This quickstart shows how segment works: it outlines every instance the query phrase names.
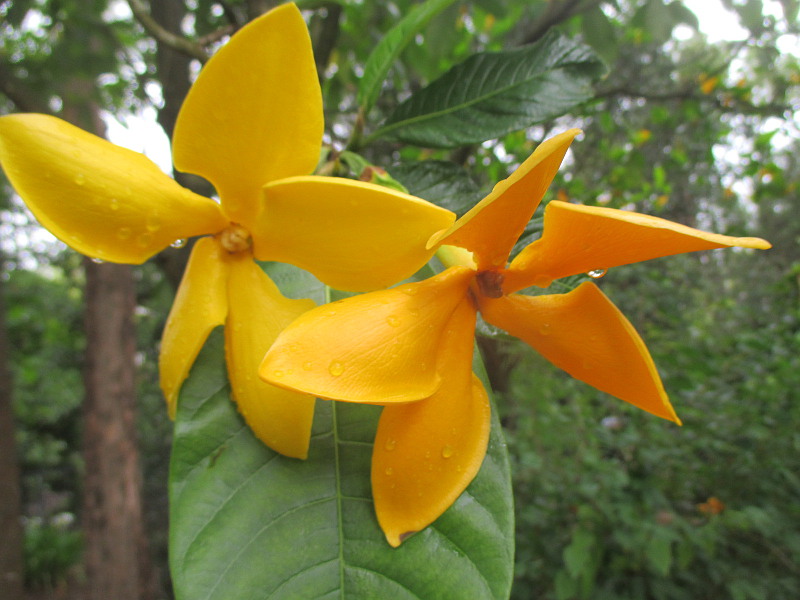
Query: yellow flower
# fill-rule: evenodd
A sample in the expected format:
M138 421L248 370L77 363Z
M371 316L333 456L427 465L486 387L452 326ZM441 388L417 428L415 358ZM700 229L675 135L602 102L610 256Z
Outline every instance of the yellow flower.
M548 360L580 380L654 414L678 422L647 349L633 327L592 281L564 294L529 296L514 293L530 286L548 287L553 280L677 253L729 246L767 248L770 244L757 238L735 238L703 232L650 216L602 207L586 207L553 200L545 211L543 235L508 263L509 255L552 180L577 130L572 130L544 142L509 178L497 184L492 192L452 226L432 236L429 247L441 247L439 255L450 268L427 280L350 298L306 312L281 333L261 364L260 377L277 385L331 399L384 405L373 449L372 483L376 514L390 544L397 547L404 538L431 523L454 502L476 474L484 457L489 433L489 405L486 392L471 370L474 328L478 310L486 321L526 341Z
M411 275L433 255L424 245L431 234L453 223L453 214L408 195L363 182L311 176L320 155L323 126L321 95L307 28L298 9L291 3L275 9L241 29L204 67L181 108L173 138L173 159L178 169L206 177L216 188L220 202L194 194L164 174L144 156L116 146L56 118L32 113L0 117L0 161L14 187L43 225L71 247L88 256L112 262L140 264L178 239L209 234L196 242L163 335L160 357L161 385L173 416L180 388L211 329L225 324L227 365L235 402L257 436L273 449L290 456L306 457L314 402L313 397L280 389L258 380L257 365L281 329L315 304L310 300L285 299L253 259L289 262L308 270L332 287L353 291L383 288Z

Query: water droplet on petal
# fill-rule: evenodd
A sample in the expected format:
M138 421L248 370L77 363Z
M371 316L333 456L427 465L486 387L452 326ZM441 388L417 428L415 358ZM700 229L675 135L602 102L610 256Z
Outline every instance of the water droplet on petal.
M303 369L307 371L309 371L313 369L313 362L309 361L308 361L303 364Z
M385 470L385 474L388 475L392 475L393 473L393 468L391 467L387 467Z
M388 438L384 445L385 450L390 451L394 450L396 446L397 442L394 438Z
M549 335L551 332L551 325L548 323L542 323L539 327L539 333L544 336L545 335Z
M594 269L596 270L592 270L587 273L588 276L593 279L597 279L601 278L605 275L607 271L604 269Z
M96 257L92 257L91 260L92 262L96 264L101 264L105 262L101 259Z
M442 449L442 450L441 454L443 458L447 459L453 456L454 452L453 448L449 445L445 445Z
M120 205L119 200L115 198L111 198L109 202L109 206L112 211L114 211L118 210Z
M187 243L187 241L185 238L181 238L174 241L171 245L172 248L176 248L177 249L185 247Z
M146 223L146 227L148 231L153 232L157 231L161 226L161 218L156 214L148 216Z
M410 286L401 288L401 291L405 294L409 296L413 296L417 295L419 290L417 286L409 285Z
M75 175L74 180L75 184L82 186L86 183L86 177L84 173L79 173Z
M118 229L116 234L118 239L122 240L126 240L130 238L132 234L132 230L128 227L122 227Z
M332 361L330 364L328 369L330 374L335 377L340 376L344 371L344 366L341 362L337 361Z
M137 242L140 247L144 248L148 246L152 243L153 238L152 234L148 233L144 233L137 238Z
M273 376L277 378L280 378L284 376L284 372L280 370L277 370L273 371Z
M392 316L388 316L386 320L388 324L392 327L399 327L400 323L400 321L396 316L390 315Z

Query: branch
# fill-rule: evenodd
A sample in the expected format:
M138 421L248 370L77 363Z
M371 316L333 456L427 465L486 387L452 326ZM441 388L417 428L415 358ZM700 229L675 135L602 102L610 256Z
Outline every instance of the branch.
M708 95L697 93L695 86L663 92L646 92L629 88L624 85L604 90L597 90L596 98L612 98L619 97L636 98L651 101L667 101L674 100L683 101L692 100L701 102L705 101L711 103L722 112L781 117L791 110L791 106L778 104L770 104L756 105L738 98L732 97L717 93Z
M582 0L559 0L548 2L548 6L543 15L533 23L532 27L523 40L523 44L529 44L538 40L552 27L557 25L578 14L586 11L595 6L600 4L602 0L589 0L587 3Z
M175 50L204 62L208 59L208 55L202 46L183 37L172 33L161 26L150 14L142 0L127 0L129 6L134 16L149 34L159 42Z

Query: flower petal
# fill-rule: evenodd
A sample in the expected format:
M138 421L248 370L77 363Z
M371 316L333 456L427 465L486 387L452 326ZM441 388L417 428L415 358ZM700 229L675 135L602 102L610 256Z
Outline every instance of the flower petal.
M535 296L510 295L497 299L481 299L481 312L486 320L525 341L556 366L578 379L657 416L680 423L669 401L651 357L643 341L630 323L596 285L587 281L567 294Z
M266 352L283 329L296 318L314 307L315 303L310 299L294 300L283 297L277 287L255 262L244 255L232 259L229 283L229 314L225 329L227 366L233 396L243 417L258 438L275 451L291 457L307 458L315 399L311 396L276 387L257 378L258 367Z
M37 114L12 114L0 118L0 160L12 184L43 226L72 248L88 256L113 262L139 264L178 239L215 232L227 224L218 204L181 187L143 155L115 145L55 117Z
M439 387L441 380L436 368L436 361L447 324L455 309L464 298L474 271L461 267L453 267L436 276L424 281L353 297L319 307L301 316L281 334L266 356L259 371L261 377L273 384L335 400L380 404L415 401L431 396Z
M227 286L228 270L224 259L226 254L214 238L204 236L195 243L167 320L162 337L159 358L160 385L167 401L170 417L174 419L179 391L208 335L215 327L224 324L228 310Z
M472 359L476 312L470 300L465 298L453 314L439 354L438 370L445 376L438 391L425 400L407 404L385 406L379 422L372 458L372 487L377 518L390 544L395 548L407 537L429 525L452 505L478 473L486 452L490 427L490 406L487 394L481 382L472 372Z
M311 272L328 285L346 291L368 291L386 287L409 277L429 260L434 251L425 249L425 242L433 233L449 226L456 219L453 213L415 197L377 185L340 178L306 176L276 181L264 187L264 209L256 226L252 230L255 254L258 259L292 263Z
M201 175L213 183L219 192L224 210L231 220L249 226L257 214L262 185L275 179L311 173L318 162L323 130L322 99L308 31L300 11L292 4L284 4L241 28L206 64L190 90L178 116L173 139L174 162L178 169Z
M507 178L496 185L491 193L465 214L448 230L434 235L427 244L432 247L444 244L462 247L474 253L480 270L490 269L504 266L514 245L539 204L557 171L573 139L581 132L577 129L572 129L545 141Z
M705 232L660 218L611 208L578 205L553 200L545 208L543 236L525 248L512 262L506 274L504 289L507 294L535 284L544 288L554 279L618 266L670 255L709 249L735 246L762 249L772 247L764 239L745 237L734 237Z

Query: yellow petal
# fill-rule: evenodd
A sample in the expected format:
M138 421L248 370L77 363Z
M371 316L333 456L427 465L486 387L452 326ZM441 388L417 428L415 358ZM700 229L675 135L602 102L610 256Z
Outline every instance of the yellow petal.
M525 248L512 262L506 275L504 289L508 293L533 285L546 287L553 279L647 260L663 256L709 249L735 246L762 249L772 247L764 239L745 237L733 237L706 232L659 218L632 212L602 207L586 206L553 201L545 209L543 236Z
M173 304L162 336L159 359L160 385L167 401L170 416L174 419L179 391L208 335L215 327L224 324L228 309L227 288L228 270L224 259L226 254L214 238L206 237L198 240L194 246Z
M523 162L512 175L497 184L491 193L465 214L449 229L434 236L428 241L429 246L444 244L462 247L474 253L480 270L496 268L504 266L513 247L539 204L556 173L570 144L580 130L572 129L547 140L538 146L530 157Z
M43 226L72 248L88 256L114 262L140 264L178 239L216 232L227 224L218 204L180 186L143 155L117 146L55 117L37 114L14 114L0 118L0 161L12 184Z
M339 178L306 176L276 181L264 187L264 209L257 225L253 228L254 252L258 259L292 263L311 272L333 288L350 291L367 291L388 287L412 275L430 259L434 251L426 249L426 241L433 233L449 226L456 219L453 213L410 195L373 184Z
M479 379L472 374L472 358L474 338L475 311L469 299L461 303L448 325L450 333L444 338L439 357L438 368L443 375L442 386L431 397L415 403L386 406L381 414L373 451L371 480L376 513L379 523L391 545L397 547L405 538L429 525L453 504L477 474L486 453L490 427L490 407L487 394Z
M303 458L307 456L315 399L311 396L279 388L262 381L258 376L258 367L265 354L280 332L296 318L316 305L311 299L295 300L284 297L275 285L254 261L244 255L232 259L229 286L229 314L225 329L227 363L233 396L242 415L257 437L274 450L290 457Z
M643 341L630 323L595 284L586 282L567 294L549 295L530 297L517 294L496 299L481 298L481 312L486 320L528 343L548 360L574 377L657 416L680 423L669 401L651 357Z
M249 226L257 214L262 185L275 179L311 173L318 162L323 130L322 100L308 30L299 10L292 4L284 4L241 28L206 64L192 87L179 113L173 140L174 161L178 169L201 175L213 183L220 195L223 207L231 220Z
M281 334L266 356L259 371L261 377L274 384L329 399L378 404L415 401L431 396L441 384L436 367L436 359L447 324L455 309L465 296L474 271L461 267L454 267L434 277L424 281L353 297L319 307L301 316Z

